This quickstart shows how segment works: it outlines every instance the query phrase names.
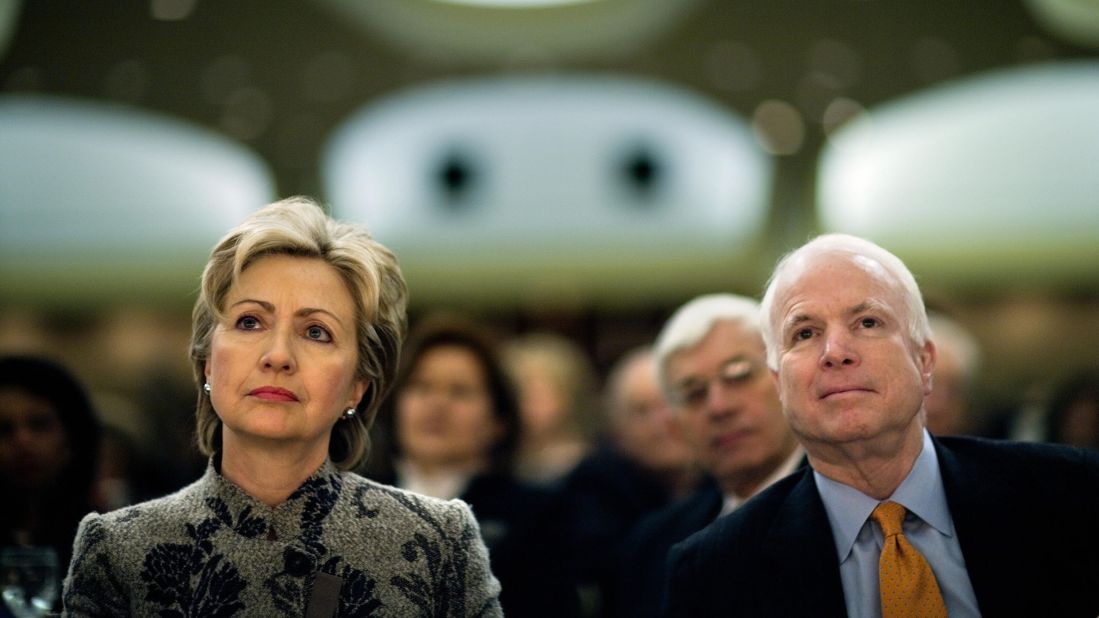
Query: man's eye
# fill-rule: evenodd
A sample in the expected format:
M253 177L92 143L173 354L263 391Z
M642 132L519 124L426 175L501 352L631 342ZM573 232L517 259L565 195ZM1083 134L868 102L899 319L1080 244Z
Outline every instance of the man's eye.
M812 336L812 330L808 328L798 329L794 334L794 340L809 340Z
M878 326L880 324L876 318L872 318L866 317L868 318L862 318L860 322L861 326L865 328L873 328Z
M707 389L693 389L687 393L685 398L688 404L695 406L702 404L705 400L707 395Z
M749 360L742 360L730 363L724 367L721 378L725 384L730 385L750 379L754 373L754 366Z
M331 334L323 327L314 325L307 328L306 332L307 338L317 341L326 342L331 341Z
M707 394L707 389L704 387L697 387L682 390L679 395L679 399L685 406L692 407L698 407L705 401Z
M260 326L259 320L252 316L243 316L237 320L236 327L245 330L254 330Z

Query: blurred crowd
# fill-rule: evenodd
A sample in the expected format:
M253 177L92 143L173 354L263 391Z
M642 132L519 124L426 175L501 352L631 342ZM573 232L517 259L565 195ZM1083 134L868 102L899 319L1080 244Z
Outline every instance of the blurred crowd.
M470 316L444 312L414 318L395 384L372 429L370 457L356 471L367 477L433 497L462 499L472 507L502 589L501 604L510 616L634 616L655 614L659 606L660 568L667 548L739 505L772 481L805 462L785 423L766 367L751 300L716 294L689 302L648 339L624 345L613 362L602 368L581 341L550 330L508 333ZM2 546L43 546L55 551L62 574L69 561L77 523L88 511L106 512L175 490L200 476L206 463L194 447L189 392L166 397L179 410L156 420L156 444L138 444L130 433L102 421L79 380L63 364L38 356L8 355L0 359L0 523ZM991 404L980 393L981 342L946 314L932 314L931 323L939 355L926 405L930 433L1055 442L1099 449L1099 374L1065 371L1063 380L1037 400Z

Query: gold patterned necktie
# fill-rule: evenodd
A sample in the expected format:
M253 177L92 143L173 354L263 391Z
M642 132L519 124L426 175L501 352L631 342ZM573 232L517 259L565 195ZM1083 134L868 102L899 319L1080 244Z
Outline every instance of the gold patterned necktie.
M880 592L883 618L947 617L947 612L935 576L925 558L911 545L902 532L902 524L906 511L902 505L894 502L883 502L876 507L870 517L880 526L884 537L879 564Z

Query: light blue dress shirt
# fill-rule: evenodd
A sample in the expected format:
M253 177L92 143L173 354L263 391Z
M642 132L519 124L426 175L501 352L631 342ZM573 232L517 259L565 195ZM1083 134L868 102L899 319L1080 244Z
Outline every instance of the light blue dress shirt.
M899 503L908 510L903 525L903 533L910 543L923 554L935 575L949 615L953 618L980 616L975 597L947 503L938 461L929 434L924 430L922 450L909 474L887 500ZM848 615L853 618L881 618L879 586L879 560L883 539L880 528L868 518L879 501L851 487L825 477L814 471L814 478L830 522L838 555L842 583Z

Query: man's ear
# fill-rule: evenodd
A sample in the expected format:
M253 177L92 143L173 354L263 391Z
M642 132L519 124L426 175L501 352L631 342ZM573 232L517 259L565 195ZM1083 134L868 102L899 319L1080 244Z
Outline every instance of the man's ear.
M776 391L778 398L784 409L785 409L784 392L781 386L780 376L778 371L768 367L768 371Z
M929 338L919 351L917 360L919 364L921 376L923 384L924 396L930 394L932 387L932 376L937 358L937 350L933 342Z

